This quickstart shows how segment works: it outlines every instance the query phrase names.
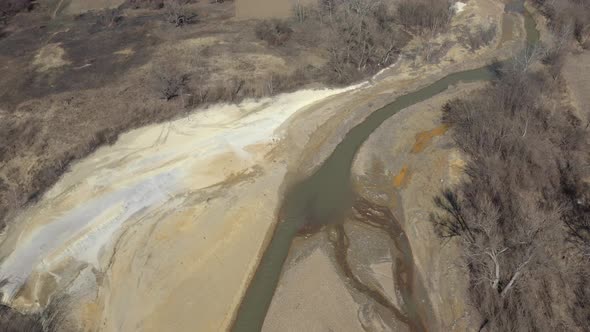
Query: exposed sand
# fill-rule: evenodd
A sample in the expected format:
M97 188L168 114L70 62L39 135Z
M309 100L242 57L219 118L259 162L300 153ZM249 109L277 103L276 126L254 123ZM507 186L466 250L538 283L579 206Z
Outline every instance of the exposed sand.
M362 89L301 91L255 102L250 101L236 106L218 106L176 121L135 130L122 136L115 145L103 148L74 166L41 201L22 213L11 229L3 236L0 257L7 257L0 268L0 275L9 276L10 282L3 288L5 299L21 309L34 309L45 304L49 295L57 290L73 296L77 304L71 314L83 330L124 331L214 331L227 329L275 221L283 190L299 177L307 175L324 159L348 130L377 108L390 102L398 95L429 83L453 71L478 67L494 58L510 54L514 43L501 50L486 49L475 55L459 52L450 54L439 64L414 67L414 63L405 60ZM314 258L312 266L325 261L320 255ZM14 292L23 283L26 287L19 295ZM94 289L81 295L79 289ZM463 14L469 14L469 5Z
M406 109L384 122L382 126L371 135L359 152L352 171L356 177L355 185L360 194L376 203L388 206L397 214L401 214L404 230L410 242L418 275L424 285L434 312L434 324L431 328L438 331L459 331L470 330L469 309L463 302L465 287L464 275L455 261L458 253L453 242L443 245L435 235L432 226L429 222L429 213L434 210L432 199L443 188L450 185L459 179L461 159L459 154L452 148L448 134L442 133L431 138L425 145L421 134L434 131L440 127L441 108L447 100L466 95L475 88L482 87L482 82L468 85L459 85L440 95ZM395 176L400 168L405 168L413 174L403 187L395 186ZM422 142L420 152L414 149L416 142ZM384 170L373 167L377 163L384 166Z
M38 71L43 72L52 69L61 67L66 65L70 63L65 59L65 52L61 45L57 43L50 43L39 50L38 54L35 57L33 63L37 68Z
M272 151L283 136L277 128L297 111L343 90L333 90L301 91L255 102L246 102L236 106L222 105L173 122L143 128L123 135L115 145L103 148L77 164L45 196L43 200L20 216L1 247L2 254L10 253L0 268L0 273L11 281L2 288L5 302L16 296L14 304L34 308L38 300L47 290L46 283L57 281L59 288L88 280L76 280L76 273L67 272L84 268L92 269L103 284L98 300L103 306L102 331L147 330L159 331L173 327L178 331L222 329L227 326L249 276L253 271L268 232L272 230L280 196L279 187L286 172L285 161L275 160ZM20 296L14 293L32 273L40 277L29 280L28 289L44 290ZM224 186L231 186L231 191L224 190Z
M440 125L440 110L445 101L481 85L458 86L430 100L406 109L385 122L363 146L354 165L353 173L357 178L357 191L380 205L387 206L405 219L404 227L413 250L417 273L429 298L423 298L425 291L415 290L416 301L431 305L433 312L429 327L434 331L466 331L473 327L462 293L464 289L463 274L454 263L457 253L452 245L442 247L427 219L432 208L432 197L443 184L456 182L463 172L461 155L448 147L447 128ZM329 289L321 292L332 299L322 299L323 306L318 307L313 298L315 289L302 289L301 283L317 277L318 271L324 271L319 260L302 259L313 245L323 247L316 236L309 239L297 239L290 252L264 325L265 331L278 331L287 326L299 326L301 317L286 315L293 308L319 315L329 311L334 315L352 315L355 306L339 303L340 293L352 294L359 304L365 304L367 300L360 296L354 296L355 292L342 278L334 280ZM375 86L358 94L342 111L347 112L349 108L364 114L364 106L371 103L374 109L384 104L381 98L388 95L388 102L402 92L415 89L416 79L423 73L427 76L437 72L436 68L448 68L467 59L489 59L492 54L504 58L523 37L522 19L515 17L508 38L499 38L489 47L499 50L495 53L486 48L473 54L460 47L453 47L437 66L424 65L411 69L411 63L403 59L397 66L377 74ZM348 233L351 244L349 261L356 274L366 284L378 288L391 302L400 305L394 286L394 265L388 256L366 249L378 243L378 233ZM471 1L465 6L455 26L494 22L499 26L503 16L503 3L491 1ZM408 327L394 320L390 312L381 312L374 306L369 320L365 310L357 309L357 318L366 331L402 331ZM305 329L339 331L339 324L327 325L318 323ZM350 119L341 121L340 128L350 128L356 121L353 113ZM335 119L317 131L330 131ZM323 138L324 147L332 144L330 138ZM325 264L334 265L332 256L327 252L331 260ZM310 155L311 165L318 165Z
M455 2L453 5L453 9L456 13L460 13L464 11L467 4L462 2Z
M282 278L283 286L278 287L275 294L277 300L273 300L273 304L268 313L262 331L315 331L319 332L326 331L361 331L364 330L357 317L360 307L349 292L342 279L328 255L321 248L315 248L311 254L301 260L294 266L286 271Z
M412 247L417 271L416 275L426 287L428 298L422 298L423 293L415 289L417 300L432 304L433 315L430 327L434 331L465 331L472 327L468 311L460 294L464 291L463 272L453 263L457 253L452 243L443 247L428 222L428 213L433 210L432 197L443 185L456 182L462 172L460 155L450 148L450 141L445 131L440 132L440 109L445 101L465 94L483 84L459 85L425 102L412 106L389 119L373 134L360 150L353 169L357 191L377 203L387 206L405 219L404 229ZM359 324L367 331L404 331L408 327L394 319L392 314L352 288L335 263L333 251L327 239L330 230L326 230L307 238L297 238L292 247L264 324L263 331L358 331ZM346 223L350 246L347 259L356 276L366 285L378 290L399 308L402 300L396 290L394 277L396 250L383 231L357 223ZM415 174L405 178L403 186L397 186L395 180L400 168ZM436 133L425 140L424 133ZM419 151L415 150L416 143L421 143Z
M328 241L326 232L322 232L305 239L299 238L295 240L289 256L283 270L280 283L276 291L262 328L263 332L302 331L315 331L319 332L330 331L405 331L405 327L392 319L390 312L382 308L371 299L360 293L349 285L348 281L335 262L334 251ZM358 269L363 269L372 257L362 254L355 257L368 258L368 261L359 261L352 257L351 265ZM373 271L364 271L363 279L371 276ZM371 238L355 238L362 241L370 241ZM375 233L369 230L377 238L381 237L379 232ZM391 271L391 262L384 263ZM385 276L385 284L392 285ZM387 275L387 267L382 271ZM372 280L384 278L381 276ZM392 289L389 285L384 287ZM396 296L391 293L387 295ZM376 266L377 271L381 270Z

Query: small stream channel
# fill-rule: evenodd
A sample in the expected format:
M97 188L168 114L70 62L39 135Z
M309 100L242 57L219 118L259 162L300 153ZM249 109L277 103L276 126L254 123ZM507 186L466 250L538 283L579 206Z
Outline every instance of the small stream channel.
M343 220L343 216L352 210L354 194L351 184L351 168L356 153L367 138L386 120L401 110L430 98L446 90L450 86L463 82L489 81L495 77L492 68L488 66L480 68L451 74L423 88L399 97L391 103L369 115L364 121L349 131L333 152L313 175L293 187L286 195L279 216L279 220L272 239L263 256L243 299L232 328L236 332L247 332L260 331L280 277L283 264L286 259L293 239L301 230L317 229L322 226ZM515 0L506 6L506 11L521 13L524 16L527 44L537 44L540 35L529 12L525 10L523 0ZM409 313L410 317L415 315Z

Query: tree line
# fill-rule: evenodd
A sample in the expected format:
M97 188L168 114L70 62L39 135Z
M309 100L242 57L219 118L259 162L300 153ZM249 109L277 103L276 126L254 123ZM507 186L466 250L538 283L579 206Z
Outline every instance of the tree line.
M444 240L458 239L462 253L461 260L469 278L469 302L479 313L481 321L480 330L491 331L585 331L589 330L590 314L590 140L589 124L581 122L565 96L565 83L561 75L561 61L568 51L569 39L554 38L553 44L542 47L528 48L512 61L497 67L499 76L485 91L470 97L450 101L444 106L442 121L449 126L453 141L466 158L465 177L458 185L445 190L433 200L438 209L430 216L437 233ZM573 41L580 43L579 37L572 33ZM567 0L583 7L586 3ZM564 30L552 29L556 34Z

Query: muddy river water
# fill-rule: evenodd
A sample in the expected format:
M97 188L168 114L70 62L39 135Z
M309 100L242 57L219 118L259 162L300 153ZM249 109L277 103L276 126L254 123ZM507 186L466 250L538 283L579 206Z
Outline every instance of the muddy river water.
M482 68L448 75L430 85L398 98L392 103L372 113L350 131L348 125L366 113L356 113L350 118L339 109L346 101L368 107L374 94L361 92L369 83L338 89L305 90L231 105L215 105L170 122L144 127L122 135L114 145L102 148L74 165L66 175L37 202L24 210L0 237L0 301L24 312L40 312L61 296L67 297L70 304L62 311L84 331L221 331L233 326L234 331L260 331L294 239L303 231L308 233L327 228L332 236L326 244L335 250L332 263L353 289L388 310L400 325L416 331L427 329L428 312L419 300L426 298L422 291L419 248L410 245L415 238L404 235L404 219L387 207L377 206L356 196L351 184L351 167L361 146L382 123L400 110L435 96L458 82L488 81L495 76L490 68ZM354 233L349 239L344 221L354 215L354 223L362 223L383 235L388 245L395 245L394 280L395 303L356 275L357 266L352 263L359 247ZM302 179L288 172L299 155L318 152L310 135L325 132L316 123L329 123L338 134L349 131L339 142L326 160L323 151L313 161L324 162L306 179L283 190L287 176ZM533 21L522 5L522 0L516 0L506 7L514 24L522 22L523 13L529 43L539 38ZM311 111L311 116L293 117ZM502 8L496 6L498 17Z
M428 99L444 91L450 86L463 82L489 81L494 78L494 72L490 66L477 69L454 73L447 76L426 87L399 97L392 103L372 113L361 123L349 131L330 156L317 170L313 175L294 186L287 194L283 202L277 227L242 302L233 326L233 331L260 331L277 285L293 239L302 230L314 230L324 225L336 223L343 220L343 216L352 210L354 194L351 184L351 168L355 155L365 140L387 119L403 109ZM527 44L531 45L538 42L539 34L530 13L525 10L522 0L515 0L506 5L506 10L524 15ZM401 289L401 294L410 294L404 297L406 304L403 308L406 316L410 318L418 316L409 291ZM411 330L422 330L423 328L419 322L409 322ZM405 257L405 269L411 268L412 257ZM402 230L397 224L393 229Z

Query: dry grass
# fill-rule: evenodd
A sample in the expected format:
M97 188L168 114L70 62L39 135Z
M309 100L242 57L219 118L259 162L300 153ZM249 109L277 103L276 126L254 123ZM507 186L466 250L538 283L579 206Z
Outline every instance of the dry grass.
M218 2L200 1L155 1L139 2L130 0L118 9L107 9L71 16L48 5L39 6L31 12L14 16L8 23L7 34L0 36L0 61L5 64L0 71L0 163L0 225L4 225L24 205L35 200L65 172L71 162L89 154L100 145L112 143L121 132L147 124L172 119L198 107L217 102L236 102L249 97L264 97L330 79L329 54L323 43L328 25L288 20L262 32L257 21L233 21L234 5L231 1ZM379 66L371 65L338 82L345 83L366 77L388 63ZM198 13L198 21L194 24L177 21L186 13Z
M252 96L263 96L294 88L301 80L293 82L283 77L290 74L286 66L268 66L269 56L296 66L306 66L306 55L269 49L258 41L254 33L255 22L229 22L233 12L233 4L204 2L190 6L200 14L201 22L180 28L168 23L164 10L148 9L119 11L122 18L115 25L103 19L112 11L90 13L77 17L61 17L44 30L13 28L27 25L27 21L35 22L49 19L44 8L17 17L9 23L12 33L0 39L0 60L7 65L0 70L0 224L4 225L25 204L36 199L66 171L70 162L85 156L101 145L114 142L119 133L136 127L177 117L204 103L222 101L235 101ZM45 47L45 39L54 41Z
M198 107L217 102L237 102L248 97L259 98L318 84L346 84L363 79L395 61L399 51L408 41L408 36L395 21L396 9L381 2L337 0L331 8L311 8L306 17L295 17L270 26L270 43L260 40L256 20L233 20L234 2L187 1L175 2L187 6L186 12L199 14L196 24L171 24L165 1L140 2L130 0L118 9L110 9L71 16L62 13L53 18L52 7L40 6L29 13L19 14L9 21L9 34L0 37L0 61L7 65L0 69L0 134L3 141L0 147L0 223L2 227L23 205L34 201L66 171L70 163L89 154L101 145L114 142L120 133L137 127L178 117ZM366 26L359 45L353 37L357 26ZM361 13L354 8L355 3L363 8ZM325 20L329 12L333 15L331 20Z

